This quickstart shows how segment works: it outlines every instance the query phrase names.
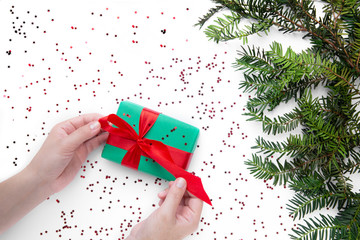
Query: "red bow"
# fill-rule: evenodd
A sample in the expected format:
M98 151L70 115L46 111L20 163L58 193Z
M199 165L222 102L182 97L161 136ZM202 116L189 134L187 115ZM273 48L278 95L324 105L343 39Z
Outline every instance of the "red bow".
M156 112L146 108L144 108L141 113L139 123L139 136L136 132L128 123L113 113L108 116L99 119L102 129L110 133L107 143L113 138L113 141L118 142L119 138L126 143L128 150L123 159L121 164L138 170L141 155L151 158L164 168L176 178L183 177L187 183L187 190L192 194L210 205L212 205L210 200L204 189L200 178L186 171L177 165L171 155L169 150L173 151L175 150L159 141L148 139L144 137L154 124L159 114ZM110 127L109 122L110 122L119 128Z

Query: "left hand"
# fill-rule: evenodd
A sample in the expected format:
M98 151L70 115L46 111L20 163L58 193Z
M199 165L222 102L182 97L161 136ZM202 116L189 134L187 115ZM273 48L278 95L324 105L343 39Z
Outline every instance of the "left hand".
M48 186L49 195L60 191L71 182L78 172L86 159L89 153L103 143L104 143L108 136L108 133L102 132L98 120L102 115L94 113L95 114L87 114L73 118L55 125L39 151L31 162L28 167Z

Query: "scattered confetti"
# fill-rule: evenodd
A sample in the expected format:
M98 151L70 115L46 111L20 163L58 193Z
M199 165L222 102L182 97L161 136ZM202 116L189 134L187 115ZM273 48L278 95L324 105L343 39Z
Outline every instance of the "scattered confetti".
M208 40L203 32L193 27L198 17L203 15L211 5L211 1L169 3L162 6L144 1L142 5L128 2L121 4L96 2L92 4L83 3L83 7L69 7L64 3L47 2L42 5L24 1L20 3L0 1L0 16L4 16L0 30L8 37L1 46L2 50L0 65L4 80L0 85L1 134L0 147L4 160L0 162L0 176L2 181L26 166L39 148L54 124L83 113L98 112L104 115L115 113L121 101L128 100L158 111L198 127L200 131L200 137L189 170L202 178L204 186L212 201L213 207L205 206L199 227L188 239L287 239L291 228L297 228L285 207L291 193L283 187L274 187L271 182L255 180L250 174L243 162L251 156L254 139L261 131L260 126L246 121L244 104L251 96L237 89L242 75L231 67L236 56L232 53L241 45L216 45ZM75 180L63 191L52 196L4 235L4 239L125 239L133 226L146 218L157 206L157 193L167 187L166 181L127 168L101 158L101 147L88 157ZM169 137L178 128L174 126L163 138ZM187 145L185 134L181 144Z

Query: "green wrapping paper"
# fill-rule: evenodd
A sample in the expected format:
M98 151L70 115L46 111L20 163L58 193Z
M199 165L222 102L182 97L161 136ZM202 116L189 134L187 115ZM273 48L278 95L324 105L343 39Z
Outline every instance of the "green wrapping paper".
M195 127L173 118L163 114L160 114L155 123L144 138L160 141L166 145L190 153L194 152L199 134L199 129ZM139 123L140 115L144 107L127 101L121 102L116 115L118 116L128 123L139 135ZM169 181L175 180L175 177L152 159L141 155L138 170ZM107 143L104 147L102 154L102 157L111 161L121 164L123 158L128 151L114 146ZM185 166L189 166L191 155L190 158L185 160L188 162Z

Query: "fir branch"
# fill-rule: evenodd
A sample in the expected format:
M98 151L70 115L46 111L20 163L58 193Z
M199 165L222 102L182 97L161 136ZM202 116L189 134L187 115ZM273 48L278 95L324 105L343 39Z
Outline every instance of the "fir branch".
M348 207L344 210L339 212L339 213L336 217L336 221L340 224L342 224L347 231L348 233L348 239L359 239L359 232L360 212L360 205L358 199L354 204ZM359 198L359 196L355 196L355 198Z
M299 126L302 116L300 112L299 111L295 109L295 111L288 113L287 113L282 116L278 116L278 118L273 118L272 120L263 114L263 112L259 112L258 110L253 108L248 108L249 112L244 114L245 115L251 117L246 121L255 121L262 122L263 129L263 133L264 132L268 134L272 133L274 135L291 131L295 129Z
M314 170L313 174L304 176L302 175L296 175L294 176L294 180L289 183L289 187L296 192L300 192L307 196L332 192L330 189L325 187L325 182L327 179L319 173L315 171Z
M328 216L312 217L293 231L292 239L360 239L360 193L354 191L349 174L360 174L360 111L358 107L360 103L360 69L360 2L356 0L324 0L323 17L317 17L314 0L214 0L232 13L211 27L213 32L208 32L208 37L217 42L240 38L246 42L247 37L275 26L284 33L303 32L313 46L297 54L290 48L283 51L281 44L275 42L270 47L271 51L265 51L255 47L242 48L234 65L237 70L244 71L244 78L240 84L240 88L255 95L246 103L248 120L261 122L264 133L273 134L289 133L300 126L303 134L290 134L286 140L281 142L268 141L261 137L257 138L255 148L259 150L246 164L255 178L274 179L273 185L289 183L290 188L297 193L288 206L294 218L301 218L305 215L326 207L338 208L339 212L335 218ZM287 114L269 119L265 110L272 111L281 103L285 103L292 99L296 100L297 106ZM325 97L313 98L311 90L319 86L326 88ZM240 22L244 19L252 20L253 28L246 27L240 28ZM276 162L267 157L276 153ZM279 162L286 157L285 161Z
M245 73L249 74L256 73L262 73L266 72L272 74L276 71L275 70L270 61L270 60L264 50L262 51L258 48L248 46L248 50L242 46L241 45L242 51L238 51L238 55L242 57L238 59L236 59L236 64L235 62L234 66L238 70L245 70Z
M294 168L293 167L289 162L285 161L284 165L283 165L278 162L277 161L277 166L266 158L264 161L261 156L258 156L254 154L252 156L252 160L249 160L244 163L249 166L248 167L248 168L255 178L262 179L266 180L273 179L273 184L276 185L281 185L285 184L290 180L291 180L294 174L292 170Z
M303 13L307 15L309 18L315 22L320 25L320 27L324 28L325 29L335 38L336 36L334 32L332 32L332 30L326 25L316 19L316 16L312 16L307 10L306 11L303 4L303 0L300 5L296 0L295 3L299 6L300 6L301 9Z
M343 172L344 174L348 173L352 174L360 171L360 154L359 149L350 149L350 155L351 159L347 159L349 160L345 163L344 162Z
M290 92L294 90L305 89L311 88L312 86L316 86L315 87L321 82L322 82L327 79L325 76L314 77L311 81L304 81L298 85L294 85L289 88L285 88L284 92Z
M335 44L328 39L326 39L313 31L309 29L308 29L304 26L299 24L288 18L280 13L276 11L274 13L280 17L288 21L294 25L298 27L299 28L295 30L298 31L303 32L307 32L311 35L322 40L324 42L332 46L335 51L337 51L339 50Z
M209 9L208 13L203 16L204 17L199 18L199 20L197 24L195 24L195 26L199 26L201 29L205 23L217 13L224 9L225 7L221 5L219 5L213 8Z
M259 136L256 140L256 145L251 148L256 149L261 149L257 152L260 153L260 152L266 155L266 157L270 157L270 156L275 154L276 153L280 153L279 159L280 158L284 155L284 154L289 155L291 154L292 150L288 149L286 143L282 142L281 143L277 142L267 141L263 138Z
M336 223L335 219L333 217L320 214L321 219L314 217L314 219L310 219L310 221L304 220L305 224L299 224L299 229L292 229L298 236L290 235L292 239L301 240L305 240L328 239L344 239L345 236L347 236L345 227Z
M220 41L227 41L235 39L242 39L244 44L248 43L247 37L256 33L260 36L260 32L267 34L268 30L271 26L271 25L268 21L264 21L260 23L252 23L250 26L246 25L244 30L239 29L238 26L242 17L242 16L232 12L232 15L224 15L224 18L218 17L215 21L216 25L212 25L208 26L205 32L209 39L214 41L218 43Z
M324 208L332 208L336 206L339 200L339 197L329 192L319 195L309 196L305 196L301 194L297 193L289 202L291 204L287 204L287 208L290 212L290 216L294 217L294 221L297 217L299 219L303 218L306 214L310 213L316 210L320 210Z

